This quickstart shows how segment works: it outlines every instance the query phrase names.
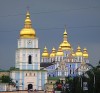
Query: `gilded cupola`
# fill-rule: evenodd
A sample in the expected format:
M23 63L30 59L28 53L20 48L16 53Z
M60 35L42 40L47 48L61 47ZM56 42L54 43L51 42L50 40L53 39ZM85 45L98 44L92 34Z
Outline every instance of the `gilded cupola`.
M76 56L83 56L83 54L79 45L77 48L76 54L75 52Z
M45 45L44 50L42 54L42 58L43 57L49 58L49 54L46 46Z
M56 54L56 56L64 56L64 54L60 45Z
M56 50L53 46L52 51L50 55L50 59L51 58L56 56Z
M83 56L84 58L88 58L89 56L86 48L84 48L83 51Z
M36 33L34 32L36 32L34 28L32 28L32 23L30 18L30 14L29 11L27 11L26 16L25 22L24 23L24 27L20 32L20 38L35 38L36 37Z
M63 34L63 41L60 45L63 51L64 50L70 50L71 49L71 45L70 44L67 40L67 36L66 27L65 30Z

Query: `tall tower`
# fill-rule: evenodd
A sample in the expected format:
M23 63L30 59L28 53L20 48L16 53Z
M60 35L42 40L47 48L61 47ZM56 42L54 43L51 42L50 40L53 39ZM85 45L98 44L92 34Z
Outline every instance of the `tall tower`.
M15 81L16 85L16 89L19 90L27 90L31 89L36 90L34 89L39 90L43 90L44 88L44 84L48 83L47 82L47 71L45 70L41 70L40 67L40 49L38 47L38 38L36 37L36 33L34 32L36 32L34 28L32 28L32 23L30 18L30 14L29 11L27 11L23 29L20 32L20 36L18 40L18 47L16 51L15 67L19 69L12 70L10 73L10 75L14 83Z
M36 36L36 32L34 28L32 28L32 23L30 18L30 14L29 11L27 11L26 16L25 22L24 23L24 27L20 32L20 36L18 40L18 47L16 51L16 60L15 67L20 69L21 70L40 70L40 49L38 47L38 38Z

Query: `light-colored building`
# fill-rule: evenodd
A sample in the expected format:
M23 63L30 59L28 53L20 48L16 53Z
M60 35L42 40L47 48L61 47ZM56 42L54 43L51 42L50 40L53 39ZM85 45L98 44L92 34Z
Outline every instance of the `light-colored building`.
M65 27L65 30L63 34L63 39L59 46L57 52L56 50L53 46L51 53L49 54L47 47L45 46L42 56L40 54L40 49L38 46L38 39L36 35L36 30L32 27L32 23L30 18L30 14L29 11L27 11L26 16L26 18L24 22L24 27L21 29L20 34L18 40L18 46L16 50L15 65L14 69L13 69L8 72L2 72L0 75L6 74L10 74L10 76L15 83L16 85L16 89L19 90L30 90L28 89L37 90L47 90L48 92L53 90L53 85L56 81L55 77L56 78L58 78L63 80L64 78L69 76L73 77L81 74L89 69L86 64L87 63L89 63L89 58L88 60L89 55L86 48L85 47L82 51L79 45L75 51L74 51L71 44L68 41L68 35ZM51 76L54 79L50 79ZM40 56L41 57L41 61L40 58Z
M24 28L20 31L20 36L18 40L18 48L16 50L16 57L15 68L19 68L18 69L10 71L10 76L16 84L16 89L21 90L26 90L31 89L36 90L34 89L39 90L43 90L44 88L44 84L47 83L47 71L45 70L41 70L40 67L40 48L38 46L38 39L36 35L36 31L33 27L32 29L32 23L30 18L30 14L27 10L26 17L24 24Z
M68 39L68 35L65 27L65 30L63 34L63 40L60 44L57 51L56 50L53 46L51 53L47 51L49 50L47 49L46 45L42 54L41 65L41 67L45 67L43 68L47 69L48 73L48 77L69 77L67 76L75 77L75 76L83 74L83 69L81 68L78 70L77 70L83 63L86 64L89 63L89 55L86 48L83 49L83 51L79 45L76 50L73 50L73 48L71 44L69 43ZM84 71L86 71L89 69L86 67L84 67L85 70ZM83 65L85 66L87 65Z

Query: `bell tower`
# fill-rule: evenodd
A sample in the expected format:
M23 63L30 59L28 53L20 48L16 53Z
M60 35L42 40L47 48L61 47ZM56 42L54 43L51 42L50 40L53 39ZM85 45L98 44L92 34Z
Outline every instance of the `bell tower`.
M20 32L20 36L18 40L18 47L16 51L16 62L15 67L20 69L21 70L40 70L40 49L38 47L38 38L36 36L36 32L34 28L32 28L32 23L30 18L30 14L29 11L27 11L26 16L26 18L24 22L24 26Z

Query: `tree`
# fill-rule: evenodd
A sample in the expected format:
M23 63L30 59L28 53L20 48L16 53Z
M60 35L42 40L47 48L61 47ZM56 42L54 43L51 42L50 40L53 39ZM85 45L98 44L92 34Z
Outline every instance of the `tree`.
M100 61L99 61L97 66L95 67L91 66L93 67L88 71L86 73L88 74L89 78L88 82L89 86L88 84L89 92L90 93L100 93L100 87L99 89L100 85Z
M13 82L11 78L9 76L3 75L1 78L1 82L4 83L6 83L11 84L15 86L16 85L15 82Z

